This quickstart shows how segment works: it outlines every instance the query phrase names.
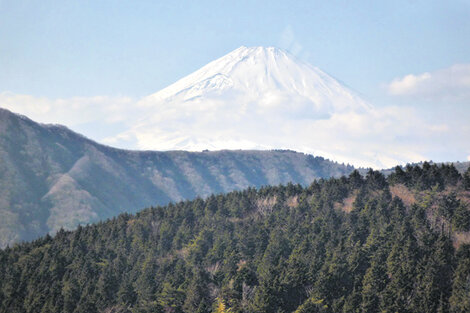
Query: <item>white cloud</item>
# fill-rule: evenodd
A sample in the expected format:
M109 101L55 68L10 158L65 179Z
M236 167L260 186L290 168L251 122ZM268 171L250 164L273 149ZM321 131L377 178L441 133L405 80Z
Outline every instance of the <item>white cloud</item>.
M294 30L291 25L287 25L280 34L278 42L278 46L288 51L294 55L300 57L300 56L305 59L307 55L302 46L298 41L295 35Z
M312 115L307 107L301 107L299 112L292 114L292 109L296 104L290 103L283 106L267 107L257 103L251 103L242 110L237 100L227 103L205 98L203 104L197 99L182 103L175 102L158 104L142 120L129 130L106 140L107 143L121 145L121 141L126 142L134 142L139 149L153 149L166 150L175 149L199 151L206 149L214 150L223 149L270 149L275 148L290 149L323 156L338 161L366 167L383 168L430 159L437 150L445 154L449 148L440 143L456 143L452 149L459 150L467 145L466 141L455 135L455 129L448 125L434 122L429 123L420 118L420 112L408 107L394 107L341 110L332 113L319 111Z
M457 64L450 67L432 72L428 72L417 75L411 74L405 76L401 78L397 78L386 86L388 91L391 95L418 98L436 101L470 101L470 64Z
M0 92L0 107L8 109L16 113L22 114L38 122L45 123L62 124L79 131L90 129L85 135L97 139L101 139L103 130L111 125L125 124L130 123L138 116L138 109L132 105L136 102L128 97L111 97L105 96L64 98L52 99L45 97L36 97L29 95L16 94L9 92ZM100 128L102 131L95 131Z
M420 75L416 76L412 74L407 75L400 79L396 79L390 83L388 87L389 91L392 95L399 95L410 94L416 91L417 87L424 82L425 83L431 79L431 75L429 73L425 73Z
M45 123L60 123L72 126L90 122L96 120L107 123L112 123L124 121L129 117L128 112L134 109L132 105L134 102L130 97L109 97L105 96L65 98L51 99L44 97L35 97L28 95L14 94L10 92L2 92L0 95L0 107L5 108L17 113L23 114L37 121Z
M63 124L83 133L88 137L116 147L135 149L168 150L182 149L199 151L205 149L262 149L281 148L295 150L322 156L338 161L366 167L383 168L405 163L437 158L443 156L448 161L468 158L470 128L466 122L447 124L437 120L425 120L420 110L401 106L348 108L343 106L318 108L313 109L300 100L281 104L267 106L262 103L254 102L240 104L235 96L233 101L224 101L216 97L202 100L197 97L183 104L160 102L154 105L144 105L146 98L139 101L124 97L101 97L53 99L8 93L0 93L0 106L25 115L39 122Z

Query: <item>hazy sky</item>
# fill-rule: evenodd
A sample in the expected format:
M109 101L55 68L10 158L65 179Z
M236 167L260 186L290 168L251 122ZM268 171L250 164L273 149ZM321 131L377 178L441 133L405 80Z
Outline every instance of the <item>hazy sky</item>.
M140 98L155 92L183 77L211 61L241 46L277 46L320 68L356 91L377 108L393 107L410 109L428 124L437 124L444 132L434 144L454 143L458 138L459 148L435 151L429 146L424 157L439 160L465 160L470 157L470 144L464 143L470 136L468 122L470 114L470 1L189 1L54 1L0 0L0 105L43 122L62 123L95 139L100 140L122 130L129 121L111 118L100 124L95 120L118 106L130 107ZM84 105L88 108L78 120L76 115ZM68 108L57 113L56 106Z

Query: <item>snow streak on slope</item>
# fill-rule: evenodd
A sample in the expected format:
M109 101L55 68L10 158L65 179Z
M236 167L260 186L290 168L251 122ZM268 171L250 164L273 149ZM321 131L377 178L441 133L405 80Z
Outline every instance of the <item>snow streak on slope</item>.
M121 146L134 146L141 149L163 150L244 149L259 149L284 148L325 156L338 161L351 162L356 165L378 167L388 167L399 163L422 160L423 158L410 143L397 148L391 135L399 137L411 133L428 132L427 126L417 121L401 122L405 113L412 117L414 113L391 107L378 111L352 91L319 69L299 60L288 52L272 47L241 47L210 63L166 88L139 101L138 107L148 114L129 130L109 139L105 143Z

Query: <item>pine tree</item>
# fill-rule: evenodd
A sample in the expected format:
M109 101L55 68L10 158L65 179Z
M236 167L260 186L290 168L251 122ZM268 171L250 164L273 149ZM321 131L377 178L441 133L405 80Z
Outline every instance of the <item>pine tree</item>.
M459 204L455 210L454 214L452 218L452 226L455 231L459 231L463 232L470 231L470 210L467 206L463 204Z
M463 185L466 190L470 190L470 166L469 166L466 171L464 175L463 176Z
M452 294L450 298L450 303L451 311L455 313L459 313L470 312L470 245L463 245L459 250L457 254L458 264L454 274L452 290Z
M62 293L64 304L64 312L73 312L80 298L80 290L75 279L72 278L70 281L66 281L62 289Z

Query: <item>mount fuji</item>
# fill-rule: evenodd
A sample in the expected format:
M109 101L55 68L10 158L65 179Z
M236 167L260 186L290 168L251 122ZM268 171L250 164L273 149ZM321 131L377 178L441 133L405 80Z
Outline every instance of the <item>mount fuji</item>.
M336 141L340 135L346 141L348 136L359 136L367 129L364 125L374 121L374 108L356 93L323 71L303 61L286 51L273 47L246 47L242 46L167 87L138 101L137 107L145 112L144 117L133 124L130 128L114 137L108 138L103 142L116 146L152 150L187 150L192 151L230 149L290 149L325 156L334 160L378 167L384 167L373 154L366 156L361 152L351 156L351 149ZM396 164L396 158L388 157L388 162Z
M193 73L162 90L145 98L144 102L150 105L165 103L184 103L188 104L213 100L223 100L223 105L227 106L236 98L240 107L256 106L269 107L284 106L296 111L303 109L314 115L319 112L332 112L338 109L356 108L366 108L367 104L350 90L322 71L298 59L286 51L273 47L241 47L212 62Z

